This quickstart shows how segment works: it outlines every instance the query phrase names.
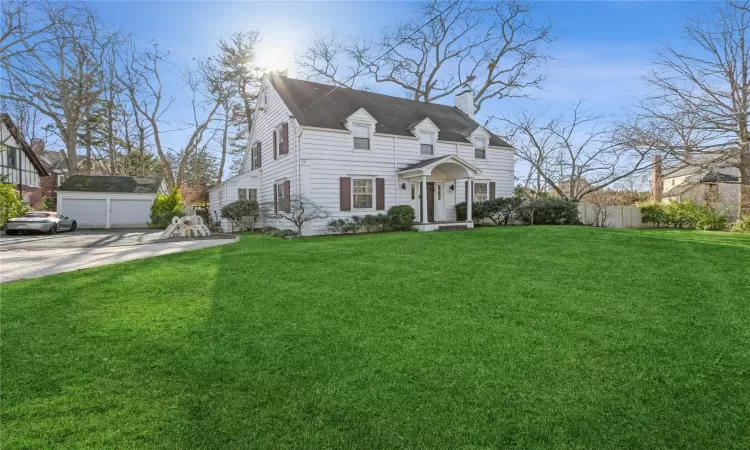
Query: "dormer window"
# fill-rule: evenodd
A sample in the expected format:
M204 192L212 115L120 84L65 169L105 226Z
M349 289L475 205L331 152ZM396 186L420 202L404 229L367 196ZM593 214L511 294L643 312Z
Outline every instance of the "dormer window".
M434 155L434 133L428 132L420 132L420 155Z
M486 138L475 138L475 159L486 159L486 151L488 143Z
M353 141L353 148L356 150L370 150L370 125L364 124L355 123L352 127Z

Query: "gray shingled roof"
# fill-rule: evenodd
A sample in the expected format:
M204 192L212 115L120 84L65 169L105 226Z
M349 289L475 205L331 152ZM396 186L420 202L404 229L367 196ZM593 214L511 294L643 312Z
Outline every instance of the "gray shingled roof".
M272 85L299 123L304 126L345 130L344 121L353 113L363 108L377 120L376 132L404 136L414 136L409 130L410 125L428 118L439 128L438 140L465 143L470 142L467 138L480 124L470 118L455 107L411 100L347 88L335 87L323 84L283 77L271 72L269 79ZM490 146L510 147L509 143L491 133Z
M161 180L156 178L146 177L120 176L93 176L75 175L66 180L57 190L62 191L102 192L121 193L157 193L161 185Z

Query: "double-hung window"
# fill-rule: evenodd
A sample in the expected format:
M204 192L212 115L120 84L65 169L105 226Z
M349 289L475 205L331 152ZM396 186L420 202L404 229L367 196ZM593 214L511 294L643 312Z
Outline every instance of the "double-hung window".
M16 168L17 166L17 151L16 149L12 147L8 147L7 150L7 156L8 166L12 168Z
M247 189L241 188L239 188L238 191L238 200L248 200L247 191Z
M64 183L65 179L65 175L61 174L58 174L57 177L57 187L61 186Z
M434 133L428 132L420 132L420 155L434 155Z
M485 138L475 138L475 159L486 159L487 139Z
M257 201L257 189L248 189L248 200L253 201Z
M259 141L253 145L251 152L251 170L259 169L261 165L261 157L260 153L261 151L261 147Z
M488 187L488 183L474 183L475 188L474 197L474 202L480 202L487 201L489 198Z
M373 208L374 203L373 199L374 195L373 179L369 178L361 179L354 178L352 181L352 203L354 209L369 209Z
M276 155L280 156L283 154L284 142L285 137L283 131L283 125L281 125L276 128L275 132L277 137L276 142L277 148L275 149L276 153Z
M370 150L370 126L366 124L359 124L355 123L352 127L353 141L353 148L356 150Z
M280 182L275 184L277 197L276 200L276 208L277 212L282 211L286 212L285 209L285 196L284 183Z

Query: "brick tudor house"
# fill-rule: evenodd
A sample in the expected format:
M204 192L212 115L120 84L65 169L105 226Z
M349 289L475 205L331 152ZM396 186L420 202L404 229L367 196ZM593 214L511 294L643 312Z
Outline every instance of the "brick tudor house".
M25 203L38 208L42 197L46 194L43 186L47 181L49 174L43 161L32 149L8 114L0 113L0 173L3 177L5 183L13 184L20 193Z
M277 210L288 208L291 195L302 195L326 209L331 219L385 212L393 205L411 205L416 212L415 228L423 232L446 227L474 228L469 205L467 221L457 221L455 205L468 200L479 201L512 195L514 171L514 152L511 146L475 121L472 92L462 92L455 97L455 106L435 104L293 79L270 73L263 76L242 172L209 190L209 213L226 230L233 226L225 219L220 219L221 207L240 198L274 204ZM327 233L327 220L319 220L303 226L304 236ZM292 229L290 222L266 221L260 225Z

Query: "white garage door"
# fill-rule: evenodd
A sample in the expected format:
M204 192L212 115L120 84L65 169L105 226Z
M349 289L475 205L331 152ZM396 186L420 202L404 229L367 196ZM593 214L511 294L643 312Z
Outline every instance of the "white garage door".
M79 228L106 228L106 210L107 204L106 199L100 199L62 198L62 204L61 213L72 218L76 221Z
M152 199L111 199L111 228L146 228L150 219L150 211Z

